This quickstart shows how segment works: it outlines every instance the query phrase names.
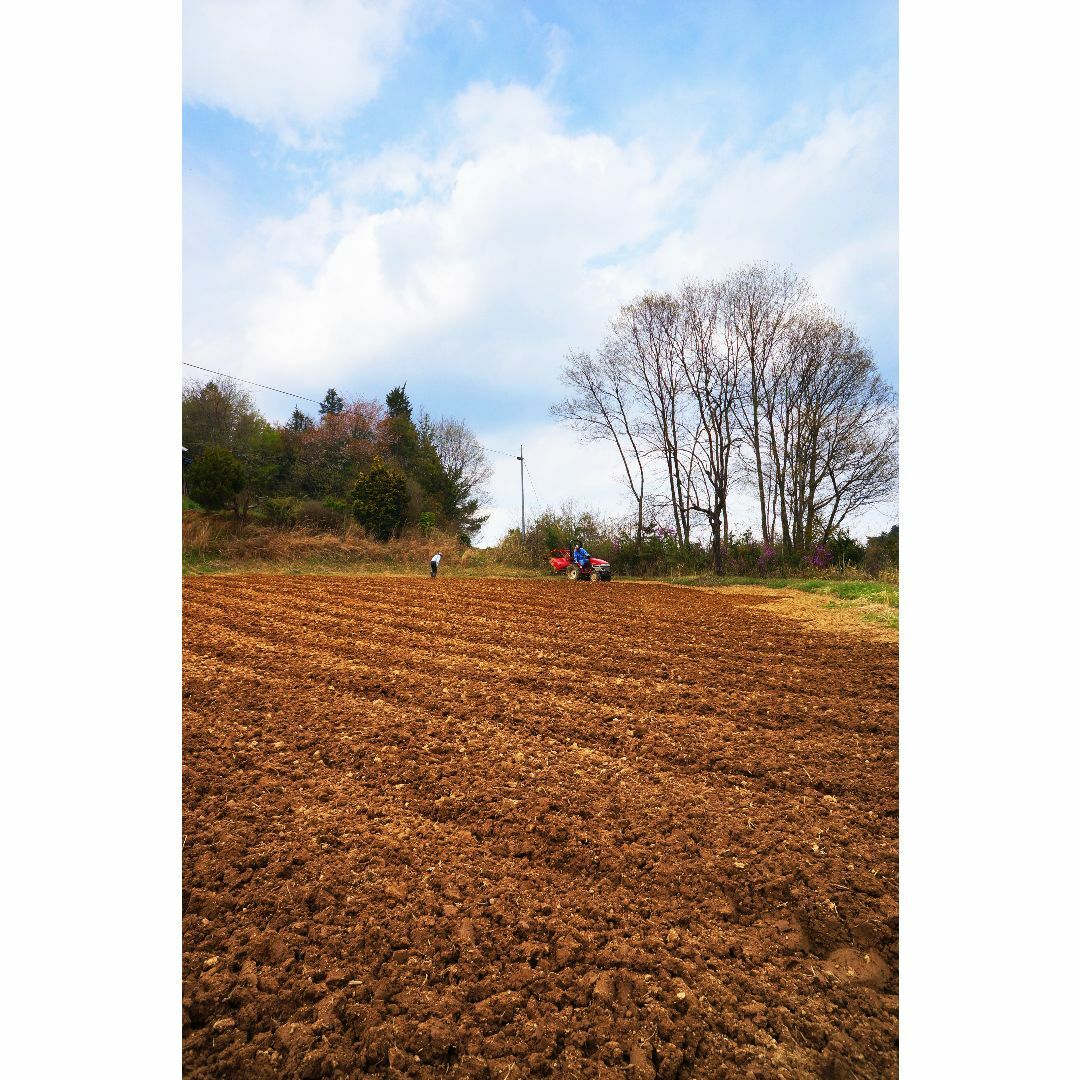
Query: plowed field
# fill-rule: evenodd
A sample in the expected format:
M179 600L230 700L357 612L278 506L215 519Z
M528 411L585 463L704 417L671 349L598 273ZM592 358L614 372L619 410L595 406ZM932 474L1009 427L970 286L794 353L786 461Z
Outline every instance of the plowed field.
M705 1077L888 1077L897 1075L897 647L770 614L773 597L625 583L571 585L563 581L250 576L189 578L184 585L184 1070L189 1077Z

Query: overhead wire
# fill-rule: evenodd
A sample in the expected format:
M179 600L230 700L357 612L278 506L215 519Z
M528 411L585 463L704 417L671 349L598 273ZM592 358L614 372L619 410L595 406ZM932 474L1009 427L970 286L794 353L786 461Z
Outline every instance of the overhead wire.
M300 400L320 405L321 402L287 391L218 371L188 362L182 361L183 365L239 382L245 383L288 396L296 400Z
M528 476L530 483L530 487L532 488L538 507L540 506L542 501L538 493L530 471L527 462L523 462L525 467L525 471Z
M241 382L290 397L296 400L309 402L316 405L321 405L321 402L284 390L222 372L200 366L186 361L182 361L183 365L223 377L237 382ZM498 454L516 459L518 455L497 449L476 444L486 452Z

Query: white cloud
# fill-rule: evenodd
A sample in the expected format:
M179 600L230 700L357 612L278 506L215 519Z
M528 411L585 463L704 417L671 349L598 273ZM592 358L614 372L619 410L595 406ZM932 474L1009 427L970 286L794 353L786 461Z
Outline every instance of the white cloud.
M755 151L736 158L718 154L712 181L697 202L691 224L668 235L658 249L641 260L640 278L671 282L686 274L715 275L747 261L763 259L792 266L810 280L823 300L863 323L884 305L896 309L896 258L895 117L874 106L847 113L835 112L827 118L822 128L782 155L771 156Z
M644 288L673 288L688 274L719 275L752 258L791 264L811 278L824 300L862 321L895 306L895 212L889 187L878 176L895 143L888 118L872 110L834 115L802 145L781 156L708 154L692 144L675 156L658 157L644 140L624 144L595 133L567 134L543 97L525 87L467 89L449 108L449 138L432 153L401 147L363 163L291 221L271 220L254 233L230 263L238 284L228 350L246 369L283 378L300 366L318 366L334 379L355 376L403 356L415 365L453 362L463 378L527 380L539 387L568 347L592 348L616 308ZM198 310L189 310L189 340L205 341ZM370 197L393 195L391 208L369 212L364 206Z
M559 392L555 376L567 348L593 349L618 306L646 288L675 288L686 275L718 276L753 258L790 264L809 277L821 297L865 329L890 325L896 305L895 119L874 107L837 112L784 153L709 151L691 139L676 149L644 138L626 143L594 132L569 133L544 95L518 84L499 88L475 84L448 105L437 145L401 145L346 168L294 218L268 220L239 240L214 220L223 211L205 191L196 191L185 220L191 287L185 298L185 359L273 385L360 387L386 384L388 372L419 381L451 372L462 387L533 392L534 408L492 445L516 447L521 425L534 425ZM578 452L573 434L544 423L528 433L526 452L543 501L558 504L567 494L611 512L622 500L610 467L588 469L569 492L565 468ZM518 516L516 461L498 460L497 510L483 538L497 538ZM464 416L476 429L491 431L493 417ZM438 413L439 401L421 404Z
M333 127L376 95L385 73L402 46L411 0L185 0L183 12L184 96L188 102L222 108L251 123L276 130L286 141L297 142Z
M546 28L546 44L545 48L546 64L546 70L542 84L544 90L549 91L553 88L566 67L571 49L571 37L564 29L551 23Z
M569 345L587 345L625 294L610 266L589 266L615 258L624 247L645 243L664 229L686 178L702 165L690 153L680 160L657 163L643 144L620 145L604 135L564 135L544 99L523 87L468 89L451 107L451 143L414 169L423 193L388 210L368 213L358 199L366 191L402 189L411 155L393 150L344 182L351 195L320 196L293 222L273 221L248 238L245 254L235 256L233 274L242 279L231 339L218 345L246 370L280 378L313 364L334 376L383 366L396 355L429 356L431 363L453 361L466 379L500 357L495 379L516 378L511 365L529 365L529 381L538 386ZM210 347L197 311L188 310L188 341Z

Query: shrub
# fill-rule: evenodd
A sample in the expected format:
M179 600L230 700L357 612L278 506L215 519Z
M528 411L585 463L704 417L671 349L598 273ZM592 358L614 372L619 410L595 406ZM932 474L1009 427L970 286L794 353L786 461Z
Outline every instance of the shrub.
M832 555L827 546L822 543L818 543L812 552L803 557L806 565L816 570L823 570L828 566L832 559Z
M779 557L778 551L771 543L764 542L759 546L756 562L758 573L766 577L769 572L776 564ZM756 546L751 542L747 546L752 549Z
M872 577L878 577L885 570L899 570L899 530L898 525L894 525L889 531L868 539L862 568Z
M206 509L219 510L231 505L244 488L246 479L243 464L228 450L221 447L210 447L203 452L187 470L187 480L190 496L194 501Z
M296 501L296 523L316 532L334 532L341 529L344 515L344 503L340 500L328 500L324 501L309 499ZM331 501L338 505L328 505Z
M726 544L721 545L719 553L719 566L722 576L768 576L779 564L779 551L772 545L767 543L763 544L755 539L749 529L745 529L741 534L732 534Z
M278 497L265 500L261 506L262 513L268 523L278 528L290 528L296 525L298 520L299 500L289 497Z
M402 526L408 506L408 490L405 477L385 465L380 457L376 456L373 460L370 469L357 480L352 493L352 507L354 516L370 535L381 541L388 541Z
M832 557L833 562L841 569L850 566L858 566L865 555L865 548L856 541L845 530L841 530L826 541L826 545Z

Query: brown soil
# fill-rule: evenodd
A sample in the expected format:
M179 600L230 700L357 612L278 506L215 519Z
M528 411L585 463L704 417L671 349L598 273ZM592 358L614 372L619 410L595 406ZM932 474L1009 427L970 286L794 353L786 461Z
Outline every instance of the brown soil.
M547 581L236 577L191 577L184 582L184 1070L189 1077L715 1077L888 1077L897 1075L897 647L770 615L768 595Z

